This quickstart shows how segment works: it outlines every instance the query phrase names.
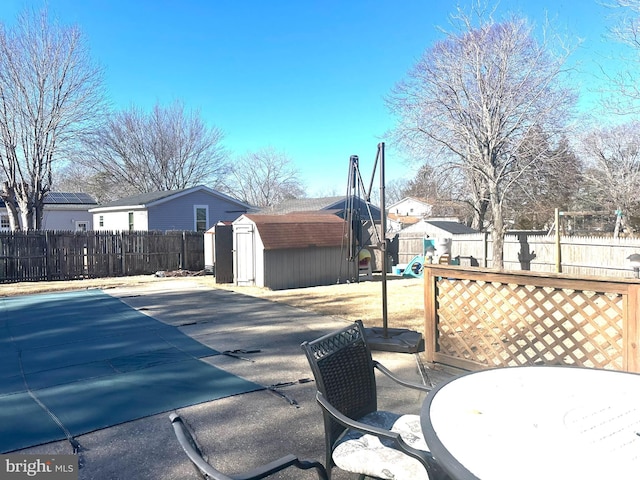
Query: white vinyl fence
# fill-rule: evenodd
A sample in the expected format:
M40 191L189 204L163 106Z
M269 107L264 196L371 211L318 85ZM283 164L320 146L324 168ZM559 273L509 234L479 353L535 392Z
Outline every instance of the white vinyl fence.
M568 274L594 276L634 277L634 272L626 259L629 255L640 252L640 238L623 238L617 239L596 237L562 236L560 240L560 257L561 271ZM557 249L555 235L533 235L526 233L510 234L505 237L504 252L504 270L526 270L542 272L555 272ZM451 257L458 260L464 266L492 267L492 244L491 235L484 233L452 236ZM405 263L415 256L422 254L423 237L415 235L404 236L399 235L399 263Z

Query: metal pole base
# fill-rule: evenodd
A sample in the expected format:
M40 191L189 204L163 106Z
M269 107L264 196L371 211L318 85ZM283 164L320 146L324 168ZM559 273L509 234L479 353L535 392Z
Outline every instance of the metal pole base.
M371 350L404 353L417 353L425 350L424 340L421 333L407 329L387 328L385 333L385 329L381 327L373 327L371 328L365 328L365 334L367 343Z

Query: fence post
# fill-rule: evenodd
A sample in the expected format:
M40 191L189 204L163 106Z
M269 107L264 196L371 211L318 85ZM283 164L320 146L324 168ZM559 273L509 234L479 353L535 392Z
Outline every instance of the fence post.
M488 232L483 232L482 242L483 242L482 246L483 256L483 267L487 269L488 263Z
M562 271L561 249L560 232L560 227L559 223L560 219L560 212L557 207L555 210L555 269L556 273L561 273Z
M624 369L631 372L640 373L640 284L629 285L627 298L626 313L624 320L627 324L622 327L625 334L623 349L623 355Z
M430 269L426 265L423 267L424 293L424 310L425 320L424 324L425 352L425 357L427 362L433 363L435 358L437 337L437 331L436 292L435 279Z
M47 281L51 281L51 268L50 251L51 253L50 242L49 231L45 231L45 245L44 264Z
M182 231L182 241L181 254L180 269L185 270L187 265L187 260L186 256L187 256L186 235L186 231Z
M121 261L122 275L125 276L127 275L126 268L126 258L125 260L126 255L125 246L124 235L124 231L120 230L120 236L119 234L121 247L120 246L121 254Z

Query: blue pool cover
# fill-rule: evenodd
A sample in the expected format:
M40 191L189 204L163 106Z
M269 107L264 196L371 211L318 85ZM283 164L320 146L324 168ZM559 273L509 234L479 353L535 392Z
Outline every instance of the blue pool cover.
M0 423L3 433L0 437L0 454L56 440L69 439L96 430L139 418L194 404L265 388L212 366L200 359L220 353L183 334L175 327L165 324L139 312L121 301L97 290L0 298Z

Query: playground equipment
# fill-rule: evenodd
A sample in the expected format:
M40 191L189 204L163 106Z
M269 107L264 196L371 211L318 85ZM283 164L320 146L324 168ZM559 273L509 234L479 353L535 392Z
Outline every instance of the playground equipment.
M451 242L451 238L439 238L435 239L423 238L423 250L421 255L417 255L407 264L402 273L403 276L408 277L422 278L425 263L450 263Z
M359 264L358 262L359 275L359 279L371 280L373 278L372 273L372 267L371 254L368 249L362 248L358 255Z

